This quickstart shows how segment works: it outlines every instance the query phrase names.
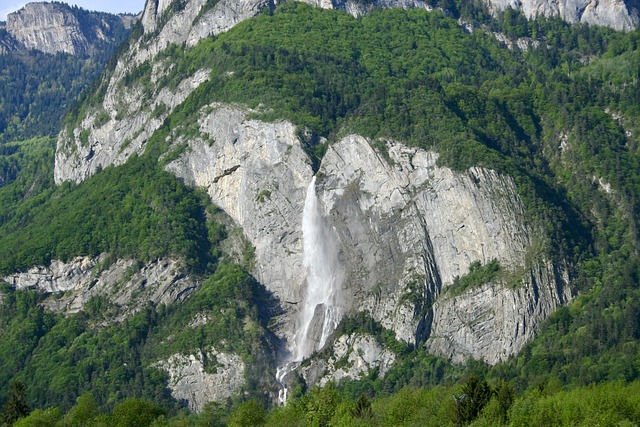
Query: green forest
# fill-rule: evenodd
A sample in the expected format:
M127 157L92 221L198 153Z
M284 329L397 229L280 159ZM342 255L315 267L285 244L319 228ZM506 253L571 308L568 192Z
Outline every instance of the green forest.
M32 79L51 81L49 90L39 84L15 81L14 85L34 88L18 100L0 84L0 102L15 110L0 110L0 275L51 262L105 253L142 262L166 256L179 257L203 285L181 305L149 305L117 326L103 321L119 309L96 297L79 313L65 316L45 310L40 303L49 295L0 287L0 422L15 426L68 425L232 425L351 426L476 425L640 425L640 269L638 228L640 216L640 31L623 32L543 18L530 21L511 10L492 18L483 7L447 1L453 16L420 10L376 10L362 18L288 1L190 49L172 45L160 57L176 65L158 87L171 86L202 68L211 68L211 79L193 92L167 119L149 141L146 152L117 167L109 166L81 184L53 185L54 134L63 122L62 112L99 71L76 69L63 81L39 72ZM570 262L575 301L555 312L519 354L494 367L472 359L459 366L393 339L393 334L366 316L344 319L337 332L370 333L396 353L397 363L383 378L375 371L360 380L309 389L300 381L286 407L272 407L274 359L279 344L268 328L277 302L248 272L249 248L243 265L234 264L224 255L221 243L231 232L218 220L204 191L187 187L163 169L159 158L167 148L167 135L190 131L185 124L196 111L214 101L242 104L254 109L261 120L289 120L315 137L307 140L308 155L317 162L328 144L349 133L388 138L440 152L440 163L460 171L479 164L513 176L530 220L541 226L540 250ZM211 346L237 353L248 365L243 391L223 404L211 404L200 414L192 414L167 390L167 374L152 363L184 349L205 350ZM461 291L500 272L500 264L477 265L455 284ZM65 122L76 123L77 114L100 100L95 85L85 91ZM490 32L540 41L524 51L507 49ZM126 85L150 85L151 64L145 62L124 79ZM195 329L186 326L195 313L206 311L213 319ZM469 34L455 18L471 19L478 27ZM25 67L29 54L0 68ZM47 57L50 69L65 57ZM66 89L48 99L56 84ZM598 178L610 185L611 192L603 191Z

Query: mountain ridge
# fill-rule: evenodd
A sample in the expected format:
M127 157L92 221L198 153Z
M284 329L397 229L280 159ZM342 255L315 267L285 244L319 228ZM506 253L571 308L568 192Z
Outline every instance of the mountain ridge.
M0 37L0 53L35 49L49 54L64 53L75 55L92 55L104 45L116 42L132 26L136 19L133 15L117 15L101 12L91 12L75 7L71 7L64 3L31 2L19 10L8 15L3 29L6 33Z

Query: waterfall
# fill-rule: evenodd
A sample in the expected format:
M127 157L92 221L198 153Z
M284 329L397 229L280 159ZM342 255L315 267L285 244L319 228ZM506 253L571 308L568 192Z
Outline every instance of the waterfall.
M337 305L337 298L342 274L339 266L337 238L333 229L325 221L320 212L315 187L315 176L308 187L304 208L302 224L304 253L303 264L306 270L306 292L299 318L299 324L294 339L293 356L294 360L302 360L324 346L329 336L335 329L340 319L340 315Z
M320 212L315 187L316 178L314 176L308 187L304 206L302 223L303 239L303 264L306 270L306 290L301 309L299 313L296 332L290 350L291 356L287 363L278 369L277 380L281 385L280 399L282 403L286 402L287 390L285 383L285 377L299 366L300 362L325 345L329 336L336 328L340 320L341 312L338 301L339 293L343 275L338 258L338 248L337 237L334 230L324 219Z

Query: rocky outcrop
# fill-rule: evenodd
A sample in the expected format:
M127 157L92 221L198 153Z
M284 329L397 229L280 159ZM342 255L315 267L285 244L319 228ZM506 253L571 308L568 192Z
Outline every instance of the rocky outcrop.
M140 86L129 88L121 87L119 81L113 81L109 84L120 89L108 90L101 106L93 110L85 117L80 126L71 131L65 129L59 136L55 159L55 179L58 184L67 180L80 182L94 174L98 170L109 165L118 165L123 163L134 153L142 153L145 149L148 138L160 127L170 111L185 100L188 95L208 78L208 70L199 70L195 74L184 79L174 89L166 88L159 89L153 96L145 95L145 88ZM160 77L154 74L152 84ZM101 115L106 117L106 121L100 122Z
M640 23L640 4L635 0L552 0L486 0L487 5L494 12L506 10L508 8L521 11L528 18L534 18L538 16L545 16L549 17L556 16L570 23L581 23L593 25L607 26L619 30L629 31L637 28Z
M153 92L155 84L170 72L173 64L157 61L148 80L154 85L151 92L136 81L132 87L126 87L124 81L136 68L149 63L161 52L171 45L183 45L194 46L202 39L230 29L236 24L257 14L266 3L262 0L221 0L212 9L206 10L207 0L187 0L178 8L169 8L172 2L165 0L147 0L141 19L144 33L140 38L130 41L130 48L119 58L109 79L102 103L89 108L86 115L75 129L63 131L58 138L54 175L56 183L67 181L81 182L106 165L123 163L130 155L144 151L148 137L161 126L165 118L194 90L208 78L208 70L201 70L190 76L186 76L176 89L171 90L167 88ZM96 119L106 114L107 123Z
M302 0L312 5L326 9L332 9L343 10L347 13L355 17L361 16L376 9L401 8L405 9L416 8L431 10L432 9L424 0L375 0L366 2L350 0Z
M338 383L342 380L358 380L375 370L381 379L394 364L396 360L396 355L377 341L373 336L365 334L351 334L341 336L332 344L331 355L327 360L320 357L312 359L310 363L302 366L298 371L308 385L314 385L323 386L330 382Z
M79 126L72 130L63 131L58 138L54 175L56 183L67 181L81 182L106 165L123 163L130 155L143 152L150 135L161 126L165 118L194 90L208 78L208 70L200 70L191 76L185 76L175 89L158 88L154 85L170 73L173 65L170 61L156 61L151 70L147 87L137 81L130 85L125 85L125 80L139 67L152 62L157 55L171 45L193 46L204 38L226 31L236 24L257 14L266 3L261 0L222 0L210 9L206 10L207 0L190 0L183 2L179 8L168 8L172 3L166 0L148 0L141 18L144 34L137 39L130 41L130 47L118 60L108 82L102 102L88 109ZM107 118L106 123L96 119L101 116Z
M8 15L7 20L7 31L27 49L37 49L47 53L54 53L61 52L73 54L86 50L89 44L80 29L80 24L69 8L62 4L30 3L19 11Z
M179 401L186 401L190 410L197 412L202 411L208 402L220 402L225 400L238 392L244 383L244 375L245 367L239 355L219 352L212 348L207 353L206 358L209 365L214 364L214 367L204 367L205 356L200 352L188 355L180 354L174 354L165 361L157 362L156 367L165 370L169 375L169 382L168 386L174 398Z
M316 188L323 214L338 236L339 256L344 273L340 312L351 316L363 310L384 326L394 331L398 339L411 343L427 340L431 351L460 361L470 355L495 363L518 351L535 332L537 327L556 307L569 300L568 279L561 269L542 257L531 263L528 259L536 230L529 225L513 181L490 170L475 167L461 174L437 165L438 154L388 141L384 142L382 151L375 150L365 138L353 134L330 146L321 163ZM290 342L298 326L296 321L305 293L305 270L303 266L301 219L306 190L313 173L292 125L286 122L266 123L247 118L247 113L236 107L215 104L203 109L198 120L201 137L184 141L178 137L173 144L189 144L182 156L168 165L167 169L191 184L206 188L212 200L240 225L255 248L255 274L262 283L279 298L286 313L276 325L276 332ZM443 291L458 277L467 273L472 262L486 263L495 258L519 285L513 290L501 282L471 289L453 300ZM474 329L467 318L491 319ZM461 309L468 300L469 308L464 317ZM463 323L455 319L466 317Z
M39 2L28 4L18 11L7 16L6 28L7 34L0 43L6 51L22 49L34 49L53 54L60 52L76 55L81 55L94 52L105 44L113 45L119 43L127 34L127 28L131 26L131 16L125 16L121 17L105 13L95 12L88 12L81 9L73 8L63 3L52 3Z
M55 311L69 314L79 312L92 297L102 296L119 308L117 317L109 320L118 321L135 313L149 302L156 304L170 304L186 299L197 287L197 283L184 275L181 263L174 259L162 259L143 265L134 260L112 260L106 253L96 258L78 257L68 262L54 261L48 266L33 267L26 272L14 274L1 279L17 289L35 289L45 293L55 294L44 302L45 307Z
M568 302L572 297L566 284L568 280L567 273L541 261L526 274L516 285L506 286L502 283L490 283L469 290L461 295L451 295L446 293L438 299L434 305L434 318L432 332L425 346L432 352L444 356L455 362L463 362L468 358L483 359L491 364L503 361L520 350L526 342L534 337L541 320L546 319L559 306Z

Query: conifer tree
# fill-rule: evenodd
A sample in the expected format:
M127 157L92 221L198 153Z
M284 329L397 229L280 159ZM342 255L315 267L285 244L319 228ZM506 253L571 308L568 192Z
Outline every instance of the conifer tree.
M1 417L3 426L4 425L12 426L15 421L28 415L31 411L31 409L27 403L26 398L26 389L24 384L19 381L15 381L10 384L7 400L2 409Z

